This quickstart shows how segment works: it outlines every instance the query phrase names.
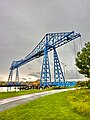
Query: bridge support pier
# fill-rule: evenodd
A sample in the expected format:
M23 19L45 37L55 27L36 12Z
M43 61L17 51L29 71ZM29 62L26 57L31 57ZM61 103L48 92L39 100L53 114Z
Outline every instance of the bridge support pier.
M15 81L18 82L19 82L19 72L17 67L16 72L16 76Z
M8 82L12 82L13 70L10 70L9 77L8 78Z
M61 81L65 83L65 79L64 76L60 63L56 49L54 47L54 80L55 84L56 82L60 83Z
M40 84L41 88L43 86L48 86L48 83L52 82L51 81L51 75L50 70L49 59L48 55L47 48L48 45L46 44L44 51L44 55L42 67L41 73Z

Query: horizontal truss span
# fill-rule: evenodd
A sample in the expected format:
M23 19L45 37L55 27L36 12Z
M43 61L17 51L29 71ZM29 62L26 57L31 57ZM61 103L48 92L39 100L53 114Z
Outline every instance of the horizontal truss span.
M54 49L59 47L77 38L81 36L79 33L75 33L73 30L72 32L68 32L56 33L50 33L46 34L37 46L33 49L31 53L28 54L25 58L18 61L13 61L11 66L10 69L11 70L13 70L31 61L44 55L44 51L45 47L47 48L47 52L49 52Z

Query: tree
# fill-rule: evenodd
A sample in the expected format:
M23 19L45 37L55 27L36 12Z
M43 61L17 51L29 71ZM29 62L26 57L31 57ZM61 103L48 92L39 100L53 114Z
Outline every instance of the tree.
M79 73L84 74L82 75L86 75L84 76L90 78L90 42L87 43L85 43L85 47L82 48L81 52L77 52L77 56L75 60L76 61L76 65L79 69L79 71L78 69Z

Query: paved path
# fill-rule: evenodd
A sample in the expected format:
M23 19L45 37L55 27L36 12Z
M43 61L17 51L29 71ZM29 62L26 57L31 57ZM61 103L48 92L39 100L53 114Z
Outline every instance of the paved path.
M0 111L3 111L13 107L24 103L29 101L34 100L38 98L43 96L52 94L56 93L61 92L72 90L75 90L77 88L69 88L71 89L66 89L54 90L48 91L37 93L29 94L15 97L5 99L1 100L0 101Z

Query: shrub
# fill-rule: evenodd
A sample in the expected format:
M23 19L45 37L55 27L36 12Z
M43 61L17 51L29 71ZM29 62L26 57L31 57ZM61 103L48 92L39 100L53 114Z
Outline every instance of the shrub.
M90 88L90 84L89 82L87 86L88 88L89 90Z
M67 87L63 86L53 86L52 89L65 89Z

